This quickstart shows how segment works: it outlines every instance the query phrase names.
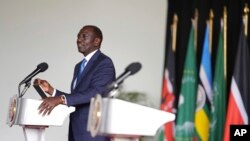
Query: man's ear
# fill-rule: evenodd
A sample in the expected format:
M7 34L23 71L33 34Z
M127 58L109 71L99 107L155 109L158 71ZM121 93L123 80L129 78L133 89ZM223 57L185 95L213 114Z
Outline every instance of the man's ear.
M95 46L100 46L101 42L101 39L99 38L95 38L94 42Z

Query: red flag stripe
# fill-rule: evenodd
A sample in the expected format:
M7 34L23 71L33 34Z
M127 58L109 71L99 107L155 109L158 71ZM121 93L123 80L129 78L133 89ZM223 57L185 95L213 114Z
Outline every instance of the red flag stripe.
M238 108L239 111L243 121L243 124L248 124L248 116L245 108L243 103L241 95L236 82L233 76L232 80L231 91L232 97L233 95L233 100L235 100L235 103ZM235 115L235 113L231 113L234 115ZM230 100L229 103L230 105Z

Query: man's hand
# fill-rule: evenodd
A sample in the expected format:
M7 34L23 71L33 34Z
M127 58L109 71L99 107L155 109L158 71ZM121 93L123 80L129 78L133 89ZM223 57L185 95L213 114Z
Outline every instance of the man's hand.
M34 80L34 85L39 85L43 90L44 91L50 95L52 95L54 90L54 88L45 80L43 80L38 78Z
M58 96L54 97L49 97L45 99L43 99L43 101L38 108L39 112L39 114L43 114L44 117L47 113L48 116L51 112L57 105L62 104L63 104L63 100L62 100L61 96Z

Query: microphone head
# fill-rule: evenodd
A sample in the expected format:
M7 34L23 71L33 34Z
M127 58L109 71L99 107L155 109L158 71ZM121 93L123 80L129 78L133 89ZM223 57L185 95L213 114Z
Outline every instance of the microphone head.
M42 72L43 72L48 69L48 64L45 62L40 63L37 67L37 69L41 70L39 71Z
M132 63L128 66L126 67L125 72L130 72L130 75L132 75L136 73L140 70L142 66L141 63L137 62L133 62L135 63Z

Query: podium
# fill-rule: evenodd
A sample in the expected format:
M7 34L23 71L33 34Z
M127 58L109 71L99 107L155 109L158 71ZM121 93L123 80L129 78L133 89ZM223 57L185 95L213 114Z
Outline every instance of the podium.
M97 135L104 135L116 137L126 137L131 138L129 137L150 136L154 136L159 128L166 123L175 120L175 115L171 113L156 109L145 106L140 105L126 101L114 98L103 98L99 95L95 96L97 97L91 99L90 112L89 111L88 125L87 129L91 134L94 138Z
M56 106L50 114L51 115L42 116L42 114L39 114L38 108L39 106L42 102L42 100L30 99L24 98L20 98L16 96L15 96L10 99L10 102L7 121L10 127L14 125L18 125L23 127L24 134L25 138L26 141L44 141L45 139L45 129L49 127L50 126L62 126L66 117L72 112L75 111L75 107L69 107L65 105L60 105Z

